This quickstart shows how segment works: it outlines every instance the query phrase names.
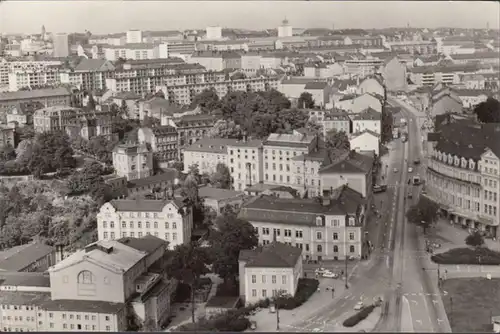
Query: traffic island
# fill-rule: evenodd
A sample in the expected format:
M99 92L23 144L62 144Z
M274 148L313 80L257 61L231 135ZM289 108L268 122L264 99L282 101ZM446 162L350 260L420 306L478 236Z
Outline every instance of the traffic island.
M500 252L494 251L488 248L484 247L464 247L458 248L451 249L445 252L434 255L431 258L432 261L438 264L463 265L500 265Z
M496 316L500 315L500 303L498 303L498 296L500 292L500 279L474 278L457 278L444 281L442 287L443 303L453 332L469 333L486 332L492 332L492 318Z

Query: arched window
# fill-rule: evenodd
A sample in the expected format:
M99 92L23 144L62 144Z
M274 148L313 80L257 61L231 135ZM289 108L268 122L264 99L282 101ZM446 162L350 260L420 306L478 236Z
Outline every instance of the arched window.
M338 253L338 246L335 245L333 248L333 251L334 253Z
M320 253L322 252L322 245L317 245L317 252Z
M89 271L86 270L82 271L78 274L78 283L81 284L93 284L94 280L93 278L93 274Z
M77 286L78 292L77 290L78 295L87 296L92 296L96 294L96 281L95 277L92 272L88 271L89 270L84 270L79 273L77 277Z
M350 247L350 253L354 253L355 251L355 247L356 246L352 245Z

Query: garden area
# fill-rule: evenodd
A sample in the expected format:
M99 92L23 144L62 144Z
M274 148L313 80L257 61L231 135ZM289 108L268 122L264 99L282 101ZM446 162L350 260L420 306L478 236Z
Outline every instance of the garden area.
M498 297L500 293L500 279L472 278L458 278L444 281L442 290L448 292L443 297L443 301L448 318L453 332L471 333L484 332L492 332L492 316L500 315L500 305L498 302Z

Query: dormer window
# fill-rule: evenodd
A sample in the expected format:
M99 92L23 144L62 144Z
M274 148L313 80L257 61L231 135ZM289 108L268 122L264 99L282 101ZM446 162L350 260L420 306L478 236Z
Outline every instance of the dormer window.
M467 162L465 158L462 158L461 161L461 166L462 168L466 168L467 166Z
M316 216L316 226L321 226L323 225L323 221L322 217L318 216L317 218Z
M349 220L349 226L355 226L355 219L352 217L350 217Z
M460 161L458 157L455 156L454 159L454 164L455 166L459 166Z
M475 164L474 160L470 159L469 162L469 167L470 169L474 169L475 168Z

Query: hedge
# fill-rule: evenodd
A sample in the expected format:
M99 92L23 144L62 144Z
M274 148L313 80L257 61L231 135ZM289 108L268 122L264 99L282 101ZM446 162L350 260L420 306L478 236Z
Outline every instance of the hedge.
M203 318L199 319L197 323L191 323L181 326L175 330L179 331L192 331L215 332L221 331L224 332L242 332L250 327L250 321L246 317L236 310L237 311L229 311L210 319Z
M432 261L439 264L467 265L500 265L500 253L489 249L485 247L480 247L476 248L455 248L445 252L434 255L431 258Z
M301 278L303 279L299 279L297 291L295 296L277 298L276 303L278 308L282 309L291 310L296 308L300 306L306 302L317 290L319 285L319 281L315 279L305 278Z
M348 318L343 322L343 326L346 327L353 327L365 319L372 313L376 306L374 305L370 305L365 307L358 312L352 316Z

